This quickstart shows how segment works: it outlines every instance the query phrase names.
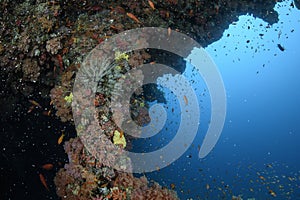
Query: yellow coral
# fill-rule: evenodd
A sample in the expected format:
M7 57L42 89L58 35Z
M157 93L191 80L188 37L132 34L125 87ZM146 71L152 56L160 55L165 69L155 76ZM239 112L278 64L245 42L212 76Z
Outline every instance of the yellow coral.
M115 67L118 71L121 71L122 69L122 67L118 65Z
M127 143L126 142L123 132L122 134L117 130L115 130L114 133L113 139L113 143L116 145L122 145L123 148L125 148Z
M64 99L65 99L67 103L71 103L73 99L73 95L71 92L70 95L64 97Z
M117 61L117 62L123 59L127 61L128 61L129 57L129 55L125 53L122 53L118 51L116 51L115 54L115 61Z

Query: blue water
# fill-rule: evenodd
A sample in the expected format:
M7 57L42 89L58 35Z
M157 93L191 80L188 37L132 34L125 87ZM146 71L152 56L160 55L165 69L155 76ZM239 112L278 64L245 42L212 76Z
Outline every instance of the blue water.
M265 22L250 15L240 17L238 21L230 26L224 33L221 39L205 48L216 64L224 82L227 98L227 108L226 119L220 139L211 153L203 159L198 158L199 149L210 122L211 108L209 92L201 76L190 76L193 66L188 64L184 74L197 94L199 102L201 119L197 135L189 149L177 160L169 166L146 175L167 187L175 183L175 189L181 199L229 199L233 196L241 195L243 199L251 198L260 199L300 199L300 149L299 145L300 139L300 81L299 77L300 11L290 6L291 0L276 4L275 10L279 13L279 22L271 26ZM168 104L163 105L168 115L165 126L156 138L144 140L138 148L143 147L145 151L150 151L164 146L173 138L180 119L180 108L175 96L167 89L163 89ZM286 50L281 51L276 44L282 45Z

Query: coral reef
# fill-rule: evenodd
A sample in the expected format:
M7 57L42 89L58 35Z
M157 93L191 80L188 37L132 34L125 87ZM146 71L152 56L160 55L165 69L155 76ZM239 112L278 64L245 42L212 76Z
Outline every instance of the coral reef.
M51 99L51 104L53 104L57 111L56 110L56 114L59 118L60 116L61 121L64 122L72 120L72 116L71 105L70 103L69 105L65 99L65 95L66 97L70 92L66 87L60 86L55 86L50 92L50 96L52 100Z
M137 200L160 199L173 200L178 199L176 192L162 187L158 183L154 182L150 184L145 176L138 178L129 173L117 173L112 169L104 166L96 159L87 152L84 147L79 138L77 137L66 142L64 146L65 150L68 155L69 163L65 164L64 168L60 169L56 175L54 181L56 187L57 195L64 199L78 200L89 199L105 199L122 200L126 199Z
M144 176L143 176L139 178L134 177L132 174L124 173L119 173L117 177L114 182L114 186L122 189L124 191L128 191L126 192L130 194L130 199L135 200L146 200L150 199L153 200L160 199L173 200L178 199L176 192L173 191L165 188L162 188L159 184L155 182L150 185L146 177Z
M50 94L51 99L51 103L56 109L56 115L64 122L70 121L73 119L71 105L71 101L68 101L72 95L72 86L74 79L74 75L77 69L77 65L72 65L61 75L61 79L60 83L55 86L55 87L51 89Z
M36 60L33 60L28 58L24 60L22 64L23 79L26 80L30 81L35 82L37 81L40 74L40 68Z
M62 50L61 38L59 37L55 37L57 38L53 38L47 41L46 44L46 48L47 52L48 52L54 55L55 53L56 55L61 48Z
M23 53L28 53L30 47L31 41L30 35L29 35L27 30L25 30L20 34L18 44L18 50Z
M108 38L122 31L144 26L151 26L168 27L188 34L196 39L202 46L206 46L210 43L217 40L222 36L223 30L227 28L230 23L237 20L239 14L251 13L266 20L271 24L278 20L277 13L272 11L275 1L252 1L248 0L242 1L213 1L209 2L189 0L185 1L170 0L166 1L156 1L154 11L147 3L136 1L125 2L120 0L114 1L109 0L102 4L95 0L88 1L83 4L73 0L59 1L26 1L16 2L7 0L0 2L2 10L0 14L0 54L2 73L11 84L6 84L4 89L13 94L24 93L13 88L14 85L22 85L22 88L32 88L25 93L29 95L40 85L32 85L32 81L28 82L28 77L33 76L32 80L37 81L38 75L33 75L30 70L24 69L25 77L19 73L20 69L20 63L27 59L37 59L40 68L36 73L42 74L41 80L48 92L69 66L80 63L90 50ZM144 58L140 60L141 55L135 54L130 54L128 63L132 68L141 64L143 59L147 60L147 54L141 53ZM130 12L142 23L137 23L125 14ZM299 5L299 1L295 1L295 6Z
M69 159L69 163L65 164L64 168L60 169L56 175L54 180L56 187L57 195L65 199L92 199L93 194L98 192L95 190L101 185L105 184L115 176L113 170L105 168L102 168L102 164L100 163L85 150L84 147L79 138L71 139L65 143L64 147Z
M134 51L130 57L128 61L129 65L133 68L134 68L143 64L151 58L151 55L144 50L140 50L142 51Z

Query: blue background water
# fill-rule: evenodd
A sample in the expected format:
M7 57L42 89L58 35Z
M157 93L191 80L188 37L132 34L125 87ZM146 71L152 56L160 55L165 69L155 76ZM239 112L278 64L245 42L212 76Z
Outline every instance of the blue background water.
M299 50L300 42L300 11L290 6L291 0L276 5L276 10L279 14L279 22L271 26L260 19L256 19L249 15L240 17L238 22L232 24L223 34L223 38L205 48L217 65L225 85L227 97L227 113L224 128L221 136L213 151L203 159L198 159L198 151L208 127L210 118L210 101L209 92L201 77L192 77L188 76L191 66L187 66L185 74L191 80L197 81L191 85L197 91L201 112L201 123L196 137L192 145L182 157L167 167L157 172L150 173L146 175L168 187L173 184L181 199L229 199L234 195L241 195L245 199L253 197L257 199L300 199L300 108ZM168 114L167 122L162 132L158 136L138 144L146 151L156 149L166 144L173 138L178 126L180 108L177 99L166 89L166 96L168 103L165 107ZM281 51L276 44L282 45L286 50ZM271 196L270 191L276 192L276 197Z

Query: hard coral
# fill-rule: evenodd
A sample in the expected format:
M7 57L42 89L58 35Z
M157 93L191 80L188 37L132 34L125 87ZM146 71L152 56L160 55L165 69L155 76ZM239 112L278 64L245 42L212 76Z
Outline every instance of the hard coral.
M126 192L122 190L117 187L115 187L111 189L111 193L108 197L113 199L111 200L125 200L126 198Z
M40 68L36 60L33 60L28 58L24 60L22 65L23 77L24 80L28 80L34 82L36 82L37 81L40 74Z
M53 38L47 41L46 46L46 48L47 52L48 52L54 55L55 53L56 55L61 48L62 50L61 38L59 37L55 38Z
M69 163L65 164L64 168L59 170L54 180L57 190L57 195L62 198L70 200L77 199L79 200L92 199L94 194L98 194L96 190L99 186L98 185L100 180L105 183L107 183L107 181L104 182L103 180L107 180L105 176L110 176L110 179L114 177L114 171L106 167L101 167L101 165L96 166L97 160L93 157L85 150L83 145L79 138L74 138L66 142L64 146L65 150L68 155Z
M71 108L70 104L67 104L66 100L64 98L68 91L69 90L65 87L61 86L55 86L52 90L51 88L50 95L52 104L53 104L57 111L56 110L56 115L60 118L62 122L70 121L73 117L72 115Z
M71 162L75 164L79 164L80 162L81 157L80 157L84 147L82 143L78 137L76 138L72 138L64 144L64 148L66 153L68 154L69 162Z
M61 76L61 83L55 86L50 92L51 101L53 105L56 109L56 114L61 120L63 122L71 121L73 118L71 106L71 104L66 101L65 97L71 95L74 71L76 70L76 66L73 65L68 67L67 71L64 72Z
M130 66L134 68L135 67L137 67L143 64L144 64L145 61L151 58L151 55L146 52L145 50L140 50L142 51L135 51L129 58L128 62Z
M57 190L57 195L61 197L62 198L70 200L71 199L82 200L87 199L91 199L93 191L98 187L97 182L96 175L91 172L92 171L87 170L80 165L75 165L72 163L70 164L66 164L65 168L59 170L54 179L54 182L56 186Z
M169 190L161 187L158 183L155 183L151 186L149 186L149 182L145 176L143 176L139 178L134 177L132 174L124 173L120 173L114 182L114 186L125 190L130 190L130 199L133 200L153 200L160 199L171 200L175 200L179 199L174 191Z

